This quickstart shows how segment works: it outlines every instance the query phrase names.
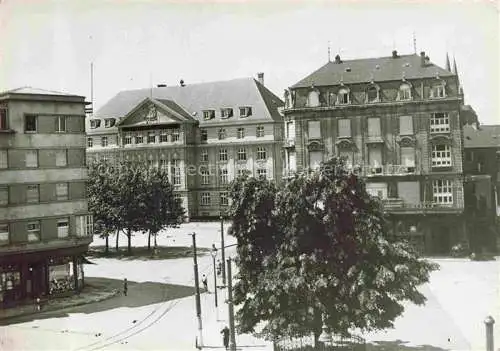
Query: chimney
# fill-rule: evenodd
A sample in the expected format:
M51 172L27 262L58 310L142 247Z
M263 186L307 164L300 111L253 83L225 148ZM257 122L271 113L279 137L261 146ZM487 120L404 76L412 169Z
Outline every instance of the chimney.
M165 84L159 84L158 83L157 88L164 88L168 86Z
M342 63L341 59L339 54L338 53L335 57L335 63L338 64Z
M426 63L426 56L424 51L423 50L420 54L421 62L421 66L424 67Z
M397 52L398 51L394 50L392 52L392 57L394 58L398 58L399 57Z
M185 86L185 83L183 79L181 79L180 82L180 86L183 87Z
M257 74L257 77L260 84L264 85L264 73L261 72Z

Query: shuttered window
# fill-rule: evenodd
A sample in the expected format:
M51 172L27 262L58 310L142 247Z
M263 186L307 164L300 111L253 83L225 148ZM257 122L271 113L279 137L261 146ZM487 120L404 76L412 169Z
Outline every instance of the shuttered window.
M400 135L413 135L413 125L412 116L400 116Z
M381 135L381 131L380 118L368 118L368 135L371 137L380 137Z
M348 119L339 119L338 122L338 129L339 131L338 136L341 137L351 137L351 121Z

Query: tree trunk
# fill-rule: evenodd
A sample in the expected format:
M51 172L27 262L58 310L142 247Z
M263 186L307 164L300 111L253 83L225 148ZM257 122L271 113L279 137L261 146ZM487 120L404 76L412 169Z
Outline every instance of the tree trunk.
M107 233L105 237L105 254L108 255L109 253L109 233Z
M154 246L156 249L157 245L157 234L155 234L154 237Z
M151 231L149 231L148 234L148 251L151 251Z
M120 231L118 230L116 230L116 242L115 249L117 253L119 250L119 237Z
M129 228L127 232L128 246L127 251L130 256L132 254L131 243L131 229Z

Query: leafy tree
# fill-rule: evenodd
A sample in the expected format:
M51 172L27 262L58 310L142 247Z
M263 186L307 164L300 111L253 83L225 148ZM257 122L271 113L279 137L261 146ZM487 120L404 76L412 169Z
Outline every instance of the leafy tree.
M257 326L263 325L263 334L269 337L314 335L319 336L323 319L332 332L345 335L354 328L373 330L392 327L394 321L403 311L403 301L419 304L425 303L425 297L417 289L419 285L428 281L430 272L438 267L420 258L410 245L390 235L381 204L367 193L364 182L355 175L345 170L344 160L335 158L323 164L320 170L309 174L298 175L281 188L268 181L241 176L230 185L232 201L229 213L233 219L230 234L237 238L237 263L238 273L234 289L234 303L242 306L237 314L238 327L242 333L255 332Z

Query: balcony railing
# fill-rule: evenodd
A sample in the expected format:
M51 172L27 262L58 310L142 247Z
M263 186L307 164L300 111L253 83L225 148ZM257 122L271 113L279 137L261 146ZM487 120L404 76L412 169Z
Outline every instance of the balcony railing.
M417 174L417 170L415 166L397 165L384 165L382 166L365 166L364 174L368 177L377 176L393 176L402 175Z
M463 208L458 207L457 204L442 204L428 201L412 203L406 203L403 199L397 198L390 198L382 200L382 203L385 209L390 212L428 212L426 211L435 212L433 211L442 212L454 212L463 210Z

